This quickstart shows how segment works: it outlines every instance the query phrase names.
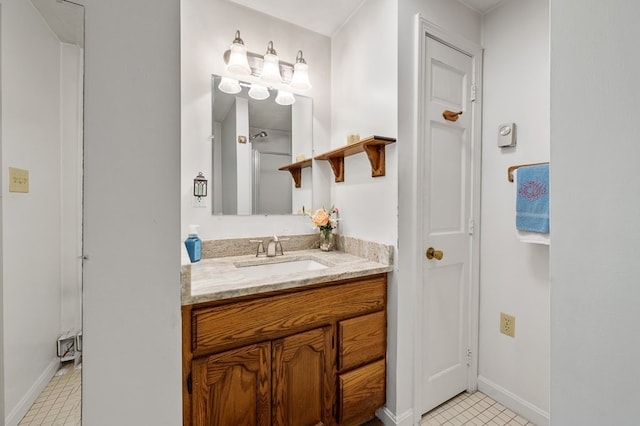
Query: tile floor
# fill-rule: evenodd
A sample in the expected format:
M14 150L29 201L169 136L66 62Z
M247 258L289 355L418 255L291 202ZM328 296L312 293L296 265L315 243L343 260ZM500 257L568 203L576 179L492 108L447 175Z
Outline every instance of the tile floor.
M489 397L480 392L476 392L471 394L464 392L439 406L423 416L420 426L435 426L446 425L457 426L461 425L474 426L484 425L497 426L535 426L535 425L495 401Z
M74 368L72 364L64 366L58 371L19 424L19 426L49 426L66 425L81 426L81 365ZM457 426L461 425L474 426L484 425L495 426L536 426L479 391L472 394L464 392L439 406L423 416L420 426ZM376 419L366 425L377 425L382 423Z
M19 424L19 426L59 426L66 425L81 426L81 364L74 368L73 362L69 362L62 366L54 376Z

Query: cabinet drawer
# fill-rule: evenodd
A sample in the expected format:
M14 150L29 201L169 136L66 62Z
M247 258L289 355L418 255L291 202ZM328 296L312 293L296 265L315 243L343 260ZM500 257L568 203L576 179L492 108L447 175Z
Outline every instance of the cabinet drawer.
M341 321L338 327L339 348L338 355L338 367L341 371L353 368L379 358L384 357L386 345L386 315L385 311L378 312L347 320Z
M299 331L322 325L351 316L384 309L386 300L386 278L383 274L350 282L286 294L270 296L247 301L234 302L219 306L199 308L192 311L191 343L194 356L241 346L250 343L278 338Z
M340 375L339 378L339 423L342 425L357 425L374 416L376 409L385 404L385 360L383 359L373 363Z

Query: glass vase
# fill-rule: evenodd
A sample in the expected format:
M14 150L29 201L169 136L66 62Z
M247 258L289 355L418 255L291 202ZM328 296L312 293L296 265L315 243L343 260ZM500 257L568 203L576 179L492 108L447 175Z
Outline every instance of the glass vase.
M319 246L320 250L325 251L332 251L335 246L335 237L331 229L327 230L321 230L319 236L319 242L320 242Z

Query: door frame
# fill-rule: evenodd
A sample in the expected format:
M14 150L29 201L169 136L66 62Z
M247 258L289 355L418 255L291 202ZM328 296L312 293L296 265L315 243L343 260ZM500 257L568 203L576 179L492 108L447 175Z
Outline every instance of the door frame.
M414 85L418 90L415 98L416 124L416 178L417 218L416 223L417 229L413 242L416 265L421 265L424 260L424 249L421 237L424 233L423 223L424 205L420 195L423 189L422 178L424 170L423 158L424 122L426 104L424 79L426 70L423 65L423 53L426 47L426 35L471 57L473 65L472 78L476 88L475 100L472 104L471 172L472 178L471 199L473 227L473 235L471 243L469 294L469 336L468 347L471 351L470 364L467 373L467 391L477 391L478 363L479 311L480 247L480 210L482 123L482 72L483 50L481 46L457 34L448 31L417 14L415 25L415 56L417 64ZM422 344L421 311L415 308L414 313L414 343L414 365L415 377L422 377ZM414 423L419 424L422 414L420 409L422 397L421 379L414 381ZM416 271L416 300L422 300L423 294L421 283L423 279L423 268L418 267Z

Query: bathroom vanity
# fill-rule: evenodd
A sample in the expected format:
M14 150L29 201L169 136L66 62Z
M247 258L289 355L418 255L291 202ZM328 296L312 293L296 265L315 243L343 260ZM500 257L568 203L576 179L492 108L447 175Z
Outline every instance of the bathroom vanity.
M318 250L293 251L274 258L243 256L208 259L183 269L182 337L183 341L183 418L186 425L358 425L372 418L376 409L385 404L386 308L387 274L391 269L391 251L380 251L365 253L369 258L343 252L322 253ZM264 264L281 265L282 272L272 272L268 275L255 276L250 272L253 266L260 274ZM316 262L322 267L290 273L289 265Z

